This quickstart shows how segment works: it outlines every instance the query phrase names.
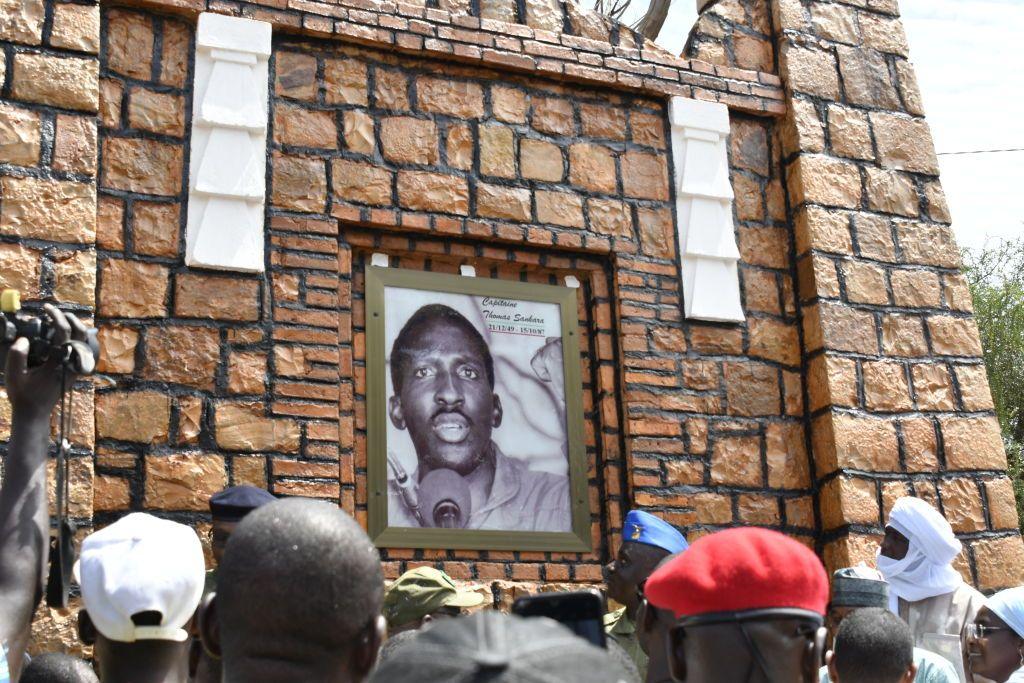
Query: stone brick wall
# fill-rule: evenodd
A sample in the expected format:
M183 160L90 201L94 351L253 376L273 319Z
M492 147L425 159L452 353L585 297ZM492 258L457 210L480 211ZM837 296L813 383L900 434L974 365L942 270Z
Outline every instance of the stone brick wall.
M788 463L790 448L804 452L792 282L781 183L765 121L738 119L734 147L744 285L752 329L680 324L664 102L394 58L386 53L286 41L274 52L268 282L253 276L226 276L183 267L181 235L190 98L192 30L187 22L127 8L103 11L104 46L101 91L98 322L104 347L96 408L95 515L102 524L129 509L153 510L204 527L205 497L227 483L254 483L286 495L310 495L333 500L361 517L366 507L360 267L369 249L393 253L397 266L452 270L467 261L497 277L551 279L574 273L585 283L580 321L592 345L584 351L595 554L583 556L388 550L388 574L395 575L415 562L439 562L458 579L599 580L598 563L610 553L631 486L638 504L660 509L679 524L698 529L740 521L788 527L810 540L813 527L804 454ZM621 431L624 417L633 439L629 461Z
M774 0L780 73L790 95L790 109L782 127L788 195L796 237L797 268L804 340L804 363L824 557L834 567L871 558L889 508L897 497L911 493L931 501L942 510L966 544L958 565L966 578L985 590L1019 584L1024 578L1024 558L1011 486L1004 473L1006 462L981 357L981 348L938 174L938 165L918 92L895 0L839 1Z
M686 56L706 61L712 64L771 73L777 73L775 61L774 34L769 0L716 0L706 3L689 35L684 51Z
M718 101L746 112L779 114L785 111L779 79L772 74L745 68L677 57L623 26L562 0L487 0L477 3L460 0L333 0L297 0L284 7L276 0L163 0L170 10L196 13L204 10L253 18L268 22L281 32L331 38L421 58L425 56L477 66L664 96L671 94Z
M182 204L191 105L189 59L193 39L190 23L134 9L108 9L103 12L104 45L101 93L98 320L104 345L96 410L96 518L102 523L129 509L153 510L203 526L206 495L227 483L256 483L279 493L324 497L362 516L366 497L362 374L361 265L369 249L391 253L401 266L449 270L466 261L497 277L553 279L572 273L585 283L580 320L593 346L585 350L595 554L587 556L389 550L391 576L415 562L440 562L460 579L599 580L598 563L613 551L625 499L656 509L696 532L734 522L770 524L813 539L798 361L798 333L777 144L766 120L737 117L733 151L747 326L684 325L680 322L664 101L406 59L385 53L321 43L281 42L273 60L268 280L206 272L182 266Z
M622 515L630 506L655 510L694 537L728 525L755 524L781 529L822 552L830 567L870 558L891 500L910 491L940 504L967 544L961 570L985 590L1020 583L1021 545L1009 481L932 148L893 0L722 0L707 7L682 59L637 41L635 34L561 3L427 3L295 0L291 3L176 0L139 7L0 0L0 284L21 288L31 303L58 299L96 321L104 345L97 378L82 391L75 414L74 510L84 529L141 509L195 525L206 536L208 494L228 484L246 483L335 502L366 521L364 266L371 253L385 253L395 267L451 272L472 263L479 277L558 283L568 274L580 280L579 316L593 552L584 554L392 549L384 552L388 577L419 564L437 565L462 581L516 586L599 581L599 565L615 552ZM265 274L230 274L183 265L196 15L202 9L271 20L275 30L270 76ZM719 101L731 107L730 163L744 323L721 325L682 320L667 102L672 94ZM67 618L47 613L39 640L66 638ZM0 409L0 442L10 427Z
M611 285L583 277L611 308L592 310L590 333L600 366L595 389L604 403L592 432L604 436L591 472L605 471L605 491L593 480L595 548L612 552L623 509L610 483L631 488L635 504L659 510L679 525L697 531L732 522L760 523L806 534L810 542L813 526L803 433L797 326L781 180L766 123L738 117L733 147L745 299L750 313L749 327L683 324L680 320L664 105L657 101L394 58L382 53L286 42L275 51L274 147L271 198L275 210L339 218L343 238L354 223L388 232L380 244L402 267L455 269L459 262L488 265L500 277L549 277L574 273L591 260L611 273ZM605 552L589 558L560 558L537 553L387 552L390 557L414 561L426 559L457 561L459 578L598 579L597 566ZM361 393L356 389L356 509L364 505ZM362 382L358 267L352 283L356 386ZM631 449L623 462L620 444L607 442L617 428L624 413ZM446 236L449 246L440 254L415 234ZM519 560L513 565L490 562L495 557ZM571 572L554 561L573 559ZM508 248L527 244L533 251Z
M103 40L100 113L101 166L97 240L99 280L96 312L102 348L96 405L97 467L94 502L99 522L114 519L127 509L172 510L184 514L206 508L205 497L227 484L234 468L230 458L217 453L214 434L199 434L206 417L205 393L229 395L227 371L221 370L222 334L242 335L244 323L257 317L259 284L256 280L215 278L181 268L187 146L185 138L191 76L192 26L177 20L121 9L104 8L102 15Z

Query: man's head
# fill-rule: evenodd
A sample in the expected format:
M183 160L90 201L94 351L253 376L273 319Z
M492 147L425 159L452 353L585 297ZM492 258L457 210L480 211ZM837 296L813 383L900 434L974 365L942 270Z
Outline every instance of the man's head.
M79 631L83 641L95 645L95 655L103 679L112 681L133 675L131 671L150 659L155 663L163 654L172 659L183 648L188 636L184 628L194 614L202 594L204 579L204 559L199 539L190 527L141 513L133 513L87 537L83 543L80 558L75 567L75 576L81 587L83 607L79 615Z
M249 514L239 524L228 543L219 571L218 589L204 609L201 628L204 644L213 655L222 657L225 680L283 681L288 680L361 681L371 669L384 632L384 620L380 615L383 593L383 579L378 552L359 525L340 509L327 503L298 498L278 500Z
M938 510L919 498L903 497L895 502L886 524L886 533L878 552L876 563L896 597L917 600L951 592L964 582L951 564L962 549L949 523Z
M481 605L487 600L483 595L469 591L459 591L449 576L443 572L431 567L419 567L406 572L393 583L384 597L383 612L388 624L389 634L418 628L437 619L459 616L462 609Z
M904 560L912 549L916 549L926 556L930 562L939 565L948 565L962 549L960 542L955 538L951 526L938 510L923 500L915 497L906 496L897 500L890 512L886 527L886 533L880 548L880 554L885 558L898 561Z
M999 592L988 599L977 615L973 624L967 626L969 660L972 672L987 679L1003 682L1022 666L1024 659L1024 586Z
M493 359L482 335L465 317L450 307L438 304L422 306L409 318L395 339L390 356L390 367L395 394L389 400L389 415L396 429L408 429L419 460L424 470L447 468L464 475L474 470L490 451L491 432L501 424L502 410L499 398L494 393L495 380Z
M886 526L885 533L879 551L882 556L895 560L903 560L906 556L909 550L910 541L907 537L891 526Z
M911 683L916 675L913 652L913 637L908 625L885 608L861 608L844 620L838 631L833 652L829 653L828 664L831 680L837 683Z
M420 632L396 650L375 672L372 680L382 683L439 683L458 680L462 683L494 683L530 681L560 681L564 683L618 682L626 680L626 674L607 652L592 645L555 621L543 617L523 618L484 610L463 619L446 620Z
M654 604L670 610L679 621L670 631L670 658L674 679L688 683L717 683L722 681L759 683L778 680L816 682L824 644L823 617L828 597L828 581L821 561L805 546L777 532L755 528L735 528L700 538L686 551L654 572L645 585L645 596Z
M209 501L212 521L212 532L211 547L215 561L219 563L222 557L228 539L240 520L252 511L275 500L274 496L264 489L246 485L240 485L227 488L212 495Z
M45 653L34 657L21 674L20 683L98 683L98 679L95 673L87 663L81 659L64 653Z
M826 628L828 632L827 646L831 648L838 629L844 619L858 609L865 608L887 608L889 600L889 587L880 572L863 565L838 570L833 574L832 587L832 595L825 621Z
M634 510L627 514L623 524L622 541L616 559L603 567L603 574L609 597L625 606L630 615L634 615L638 604L637 587L646 580L659 564L669 555L681 552L688 547L685 537L671 525L650 513Z

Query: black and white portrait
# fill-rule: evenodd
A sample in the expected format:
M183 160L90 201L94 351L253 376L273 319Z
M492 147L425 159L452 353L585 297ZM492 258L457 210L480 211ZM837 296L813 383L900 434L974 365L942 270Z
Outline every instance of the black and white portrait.
M475 296L388 286L384 289L387 405L388 526L393 527L431 527L522 531L567 532L572 527L569 485L561 309L557 304L487 296Z

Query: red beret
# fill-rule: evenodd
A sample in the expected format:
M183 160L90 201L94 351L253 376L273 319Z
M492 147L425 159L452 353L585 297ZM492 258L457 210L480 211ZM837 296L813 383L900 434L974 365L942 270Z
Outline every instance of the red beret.
M777 532L758 528L734 528L700 538L685 551L656 570L646 582L644 592L651 604L674 612L675 617L774 608L795 608L825 614L829 592L827 575L821 562L813 552L803 545Z

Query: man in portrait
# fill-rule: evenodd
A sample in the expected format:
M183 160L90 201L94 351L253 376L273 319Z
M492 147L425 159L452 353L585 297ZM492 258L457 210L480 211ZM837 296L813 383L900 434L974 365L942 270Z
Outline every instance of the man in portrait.
M389 457L389 526L407 527L436 526L477 529L566 532L571 530L568 476L530 470L526 461L504 455L492 438L492 431L501 427L503 415L501 400L495 392L494 361L485 339L472 323L452 307L431 303L418 309L404 324L391 346L390 369L394 393L388 401L388 415L395 428L408 431L417 459L417 471L408 473ZM555 352L549 347L542 352L550 357ZM546 367L552 365L543 357L540 362Z

